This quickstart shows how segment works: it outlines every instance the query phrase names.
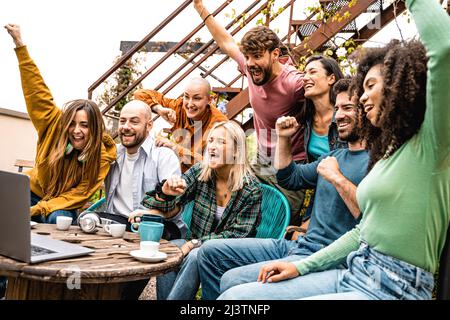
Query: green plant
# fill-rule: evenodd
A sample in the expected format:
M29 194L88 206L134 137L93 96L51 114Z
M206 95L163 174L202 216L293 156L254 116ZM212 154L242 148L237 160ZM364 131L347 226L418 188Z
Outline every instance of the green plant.
M125 62L105 83L103 93L97 97L96 101L101 108L107 106L131 84L143 74L143 71L141 67L145 61L145 50L143 49ZM142 84L140 84L132 90L120 100L115 105L111 112L113 116L118 116L122 108L127 102L131 100L133 94L137 89L142 88ZM122 56L115 57L115 64Z

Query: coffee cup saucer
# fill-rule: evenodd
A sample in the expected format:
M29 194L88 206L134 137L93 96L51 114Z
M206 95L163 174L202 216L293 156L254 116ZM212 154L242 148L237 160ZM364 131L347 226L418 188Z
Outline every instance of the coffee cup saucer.
M130 252L130 255L137 259L138 260L144 262L158 262L163 260L167 258L167 254L163 252L159 251L154 255L149 255L144 252L141 250L134 250Z

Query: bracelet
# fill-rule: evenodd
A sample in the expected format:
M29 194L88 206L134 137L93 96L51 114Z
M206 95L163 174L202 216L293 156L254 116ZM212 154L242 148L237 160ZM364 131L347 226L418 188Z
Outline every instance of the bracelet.
M203 22L204 25L206 21L206 20L213 14L209 13L204 19Z

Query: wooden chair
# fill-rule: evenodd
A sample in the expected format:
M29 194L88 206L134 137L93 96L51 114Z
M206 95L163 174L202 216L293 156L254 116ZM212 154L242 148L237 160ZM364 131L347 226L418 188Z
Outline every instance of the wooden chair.
M34 166L34 161L29 160L17 159L15 160L14 166L18 167L18 172L22 172L24 167L27 168L33 168Z

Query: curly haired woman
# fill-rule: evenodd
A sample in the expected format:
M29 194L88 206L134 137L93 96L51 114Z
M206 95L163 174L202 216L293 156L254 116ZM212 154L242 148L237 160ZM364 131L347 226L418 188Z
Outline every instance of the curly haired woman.
M450 156L450 92L447 87L450 82L450 36L442 30L450 30L450 19L437 1L407 0L407 5L413 16L425 48L417 40L402 44L396 40L384 48L372 49L360 62L356 83L366 116L375 127L369 134L372 140L370 144L372 169L357 188L357 200L363 216L360 224L327 247L301 261L290 263L272 263L261 268L257 283L234 287L226 291L220 298L229 299L253 298L260 299L268 298L295 299L308 297L312 299L430 299L434 284L433 275L436 271L444 243L449 222ZM332 269L346 260L349 269ZM280 287L289 294L281 297L276 295Z

